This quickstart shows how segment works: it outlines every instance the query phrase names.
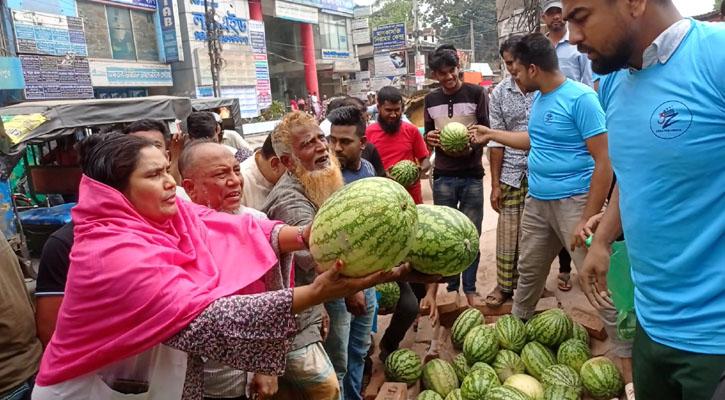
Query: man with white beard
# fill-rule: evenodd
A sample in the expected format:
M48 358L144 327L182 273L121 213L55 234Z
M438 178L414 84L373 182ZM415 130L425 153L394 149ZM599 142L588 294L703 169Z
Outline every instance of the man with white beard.
M262 210L272 219L290 223L305 225L311 224L318 209L331 194L344 185L340 166L334 154L330 152L324 134L314 117L303 112L297 111L286 115L272 133L272 142L275 152L287 169L287 173L279 180L270 193ZM340 386L332 364L322 344L329 330L327 315L323 324L324 307L318 306L298 314L296 318L298 333L291 344L287 358L285 375L279 378L279 388L278 399L304 399L329 400L341 398ZM315 270L316 264L308 251L296 251L294 255L294 280L297 287L311 284L317 275Z

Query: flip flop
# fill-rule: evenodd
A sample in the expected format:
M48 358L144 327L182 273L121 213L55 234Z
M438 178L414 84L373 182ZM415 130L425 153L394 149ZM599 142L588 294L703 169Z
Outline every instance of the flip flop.
M493 308L497 308L502 306L507 300L513 297L513 294L511 294L499 291L503 296L500 298L498 298L492 294L498 289L494 289L486 298L485 301L486 305ZM492 301L488 299L494 299Z
M566 292L572 289L572 286L570 280L570 273L559 273L558 278L558 289L563 292Z

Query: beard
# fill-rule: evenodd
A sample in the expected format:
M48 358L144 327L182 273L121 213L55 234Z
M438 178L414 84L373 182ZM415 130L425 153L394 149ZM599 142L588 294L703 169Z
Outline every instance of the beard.
M378 122L380 125L383 131L388 134L394 134L398 132L400 128L402 122L402 118L398 118L395 123L389 123L383 119L382 118L381 116L378 116Z
M327 198L344 185L344 182L339 162L337 158L333 153L329 153L329 166L323 170L307 171L297 158L293 157L296 168L295 176L299 179L305 192L306 197L319 209Z
M621 40L615 44L615 50L609 56L605 56L600 53L595 51L589 47L584 45L579 45L578 50L583 53L595 52L597 57L592 62L592 70L599 75L606 75L611 73L628 67L631 58L634 52L635 41L627 40Z

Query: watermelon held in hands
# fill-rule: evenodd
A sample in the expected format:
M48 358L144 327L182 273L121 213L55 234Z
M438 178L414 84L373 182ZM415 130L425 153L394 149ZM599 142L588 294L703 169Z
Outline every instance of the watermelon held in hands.
M601 400L608 399L619 396L623 388L623 383L621 373L611 360L605 357L596 357L585 362L580 371L582 384L594 398Z
M459 152L465 150L469 145L468 128L460 122L450 122L444 126L444 127L440 132L440 147L446 152Z
M540 379L544 370L552 365L556 364L556 360L554 355L550 349L537 342L529 342L524 347L521 353L521 358L525 366L527 373L535 378Z
M544 394L544 388L539 381L529 375L521 374L517 374L509 377L502 385L513 387L524 393L531 400L543 400Z
M415 205L408 192L400 185L390 179L374 177L359 180L344 186L329 197L320 208L313 221L309 243L311 255L322 270L326 270L333 266L338 259L344 262L342 274L351 277L361 277L380 270L389 270L401 263L413 246L418 223L418 217Z
M520 374L524 374L525 370L525 367L519 355L512 351L508 350L500 350L495 359L491 365L496 372L501 382L503 382L512 375Z
M498 341L494 329L486 325L480 325L471 329L464 339L463 349L463 353L470 364L478 362L490 363L494 360L499 349Z
M463 399L460 388L457 388L452 391L446 396L445 400L463 400Z
M473 327L481 325L484 323L484 315L478 310L474 308L470 308L459 315L454 322L451 329L451 336L452 342L455 347L460 349L463 345L466 336Z
M446 361L439 359L434 359L425 364L423 369L422 378L425 388L432 390L439 394L442 397L446 397L448 394L459 386L459 382L453 367Z
M518 389L514 387L508 386L499 386L489 390L484 399L487 400L532 400L525 393Z
M520 353L526 343L527 336L524 324L518 317L510 314L499 317L495 324L495 329L500 346L505 349Z
M417 400L445 400L439 394L432 390L424 390L418 395Z
M580 400L580 390L565 386L560 386L553 385L547 386L544 390L544 400Z
M530 340L534 340L546 346L555 348L571 336L573 328L573 322L570 316L564 310L558 309L552 309L544 312L531 319L526 326L527 334Z
M412 161L408 160L403 160L398 162L391 167L389 171L391 177L400 184L405 187L411 186L417 182L419 178L419 169L417 164Z
M458 274L468 268L477 256L479 249L479 236L476 227L466 215L452 207L431 205L417 205L418 219L418 227L415 237L415 241L406 258L411 264L412 268L423 273L430 275L452 276Z
M461 385L461 393L464 400L476 400L483 399L491 388L500 386L500 383L494 372L484 370L474 370L466 377Z
M578 339L568 339L559 346L557 353L557 359L559 364L567 365L576 371L580 371L583 364L592 357L591 353L587 344Z
M389 381L406 383L409 386L413 385L421 376L423 368L419 355L411 350L405 349L399 349L389 354L385 361L385 376Z
M376 292L380 293L379 307L383 309L388 309L396 306L399 300L400 296L400 288L397 282L389 282L376 285Z
M546 386L566 386L581 391L582 386L582 382L578 373L572 368L566 365L556 364L551 366L550 366L543 371L541 377L541 382Z
M466 359L464 354L460 353L452 360L451 364L455 372L459 382L462 382L465 377L471 372L471 368L468 363Z

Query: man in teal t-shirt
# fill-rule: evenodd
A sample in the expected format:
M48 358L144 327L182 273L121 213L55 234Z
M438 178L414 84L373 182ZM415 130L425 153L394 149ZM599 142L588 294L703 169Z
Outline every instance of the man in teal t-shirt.
M532 107L528 124L528 132L505 132L477 126L471 129L476 142L493 141L516 148L529 149L529 195L526 200L521 224L522 228L521 251L518 267L519 277L512 313L522 318L532 318L537 303L543 292L552 262L563 245L568 248L576 267L581 267L586 254L581 238L576 235L590 217L600 212L609 191L612 179L612 170L608 155L605 117L596 93L586 85L567 79L559 70L555 49L545 36L537 33L525 36L513 49L516 80L529 92L539 90ZM631 358L631 344L618 340L615 327L617 315L611 305L599 311L611 340L613 354L624 359Z
M638 322L634 345L633 361L636 396L641 399L710 400L725 365L725 187L725 28L722 24L708 24L683 18L670 0L624 4L618 1L564 0L564 15L569 21L572 41L592 58L594 71L606 75L601 80L599 92L606 113L611 159L618 181L618 187L598 229L581 273L582 282L592 301L605 296L610 244L623 230L626 238L635 289L635 306Z

